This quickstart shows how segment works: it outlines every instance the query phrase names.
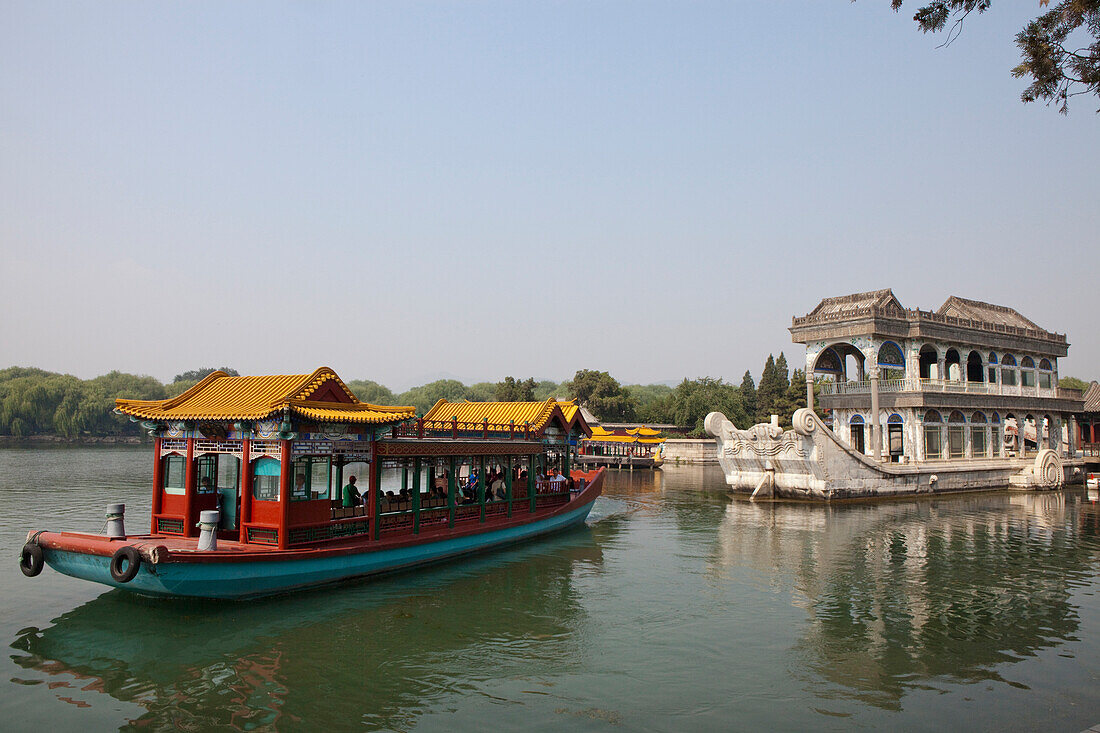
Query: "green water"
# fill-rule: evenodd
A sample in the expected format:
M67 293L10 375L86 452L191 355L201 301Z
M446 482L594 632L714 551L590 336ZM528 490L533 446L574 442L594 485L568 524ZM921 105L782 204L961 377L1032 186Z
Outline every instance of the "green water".
M0 729L144 729L644 730L1079 730L1100 722L1100 607L1097 562L1100 552L1100 511L1083 490L1049 494L989 494L932 500L825 507L750 503L728 497L718 469L670 467L654 474L613 473L587 527L544 541L381 580L250 603L220 604L149 601L46 571L34 580L20 576L15 559L28 528L101 529L106 503L125 500L131 530L147 524L151 460L147 449L0 449L0 544L8 561L0 565Z

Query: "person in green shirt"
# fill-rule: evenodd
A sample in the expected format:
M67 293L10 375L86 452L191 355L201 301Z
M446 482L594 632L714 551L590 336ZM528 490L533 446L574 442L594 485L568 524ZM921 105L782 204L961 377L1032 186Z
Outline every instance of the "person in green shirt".
M356 478L354 475L349 477L349 483L343 488L342 497L342 507L349 507L358 506L361 502L361 496L359 491L356 486Z

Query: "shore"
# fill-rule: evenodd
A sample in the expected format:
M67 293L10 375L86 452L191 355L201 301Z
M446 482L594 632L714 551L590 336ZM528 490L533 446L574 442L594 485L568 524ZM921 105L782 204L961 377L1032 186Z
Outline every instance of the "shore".
M150 443L151 440L142 436L92 436L66 437L55 435L12 436L0 435L0 447L60 445L138 445Z

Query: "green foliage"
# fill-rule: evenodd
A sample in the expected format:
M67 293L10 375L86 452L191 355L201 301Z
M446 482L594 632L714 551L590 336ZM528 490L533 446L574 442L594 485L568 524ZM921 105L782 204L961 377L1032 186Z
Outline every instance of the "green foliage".
M607 422L621 422L634 420L637 407L635 398L607 373L593 370L579 370L568 384L569 397L578 399L580 405L587 407L599 420Z
M566 396L567 390L565 386L551 380L543 380L538 382L534 390L534 401L544 401L553 396L559 396L563 398Z
M1064 388L1079 390L1083 393L1089 389L1090 383L1084 381L1078 378L1072 377L1061 377L1058 381L1058 386Z
M390 389L372 380L353 380L346 383L348 387L356 396L360 401L371 404L380 405L393 405L397 404L395 395Z
M466 385L457 380L449 379L443 379L413 388L396 396L397 404L414 406L419 414L424 415L440 398L449 401L459 401L467 399L468 393Z
M77 437L81 435L139 435L141 428L127 417L114 414L114 398L164 399L167 395L164 385L152 377L127 374L116 371L85 381L70 375L63 375L36 369L11 368L0 372L0 433L20 437L35 435L58 435L64 437Z
M670 395L668 421L679 426L690 428L692 435L701 437L705 435L703 422L707 414L714 411L722 412L736 425L746 426L749 422L750 416L745 409L744 402L738 388L720 379L705 377L694 380L684 379Z
M1015 38L1023 61L1010 71L1015 78L1029 77L1031 82L1020 95L1024 103L1040 100L1058 104L1059 113L1067 114L1069 97L1085 94L1100 97L1100 0L1062 0L1025 25ZM993 0L933 0L917 10L914 18L922 32L938 32L948 29L948 44L956 38L965 19L974 11L981 13L990 8ZM891 0L894 11L901 9L904 0Z
M746 369L739 389L747 415L755 417L757 413L757 393L756 386L750 371Z
M240 376L236 370L228 367L221 367L217 369L213 368L203 368L187 371L177 375L173 378L173 383L185 382L196 383L215 371L221 371L225 373L229 376Z
M670 398L674 391L672 387L662 384L643 385L637 384L624 387L637 404L635 419L642 422L664 424L670 422L668 418L668 407Z
M519 382L513 376L508 376L503 380L495 385L495 400L500 401L535 401L535 390L538 384L532 377Z

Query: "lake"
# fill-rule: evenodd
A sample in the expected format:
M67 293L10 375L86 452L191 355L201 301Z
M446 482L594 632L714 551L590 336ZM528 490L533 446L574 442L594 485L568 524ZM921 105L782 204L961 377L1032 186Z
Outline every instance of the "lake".
M0 718L7 729L315 730L320 728L406 730L835 730L864 729L1081 730L1100 721L1100 510L1083 489L1037 494L998 492L944 498L823 506L753 502L729 497L718 467L668 467L658 472L612 472L587 526L549 539L386 578L257 601L230 603L154 601L59 575L48 568L33 580L22 577L15 562L29 528L102 530L106 503L124 501L129 532L148 530L150 448L0 448L0 588Z

